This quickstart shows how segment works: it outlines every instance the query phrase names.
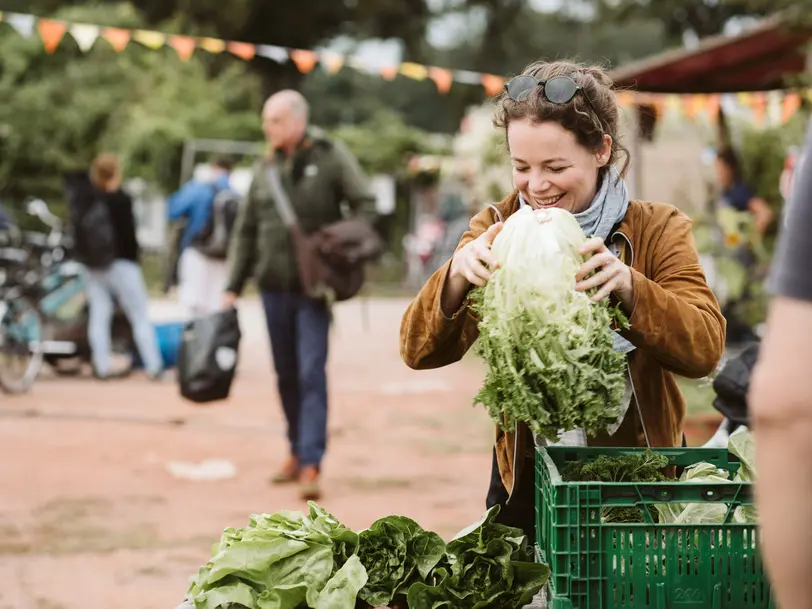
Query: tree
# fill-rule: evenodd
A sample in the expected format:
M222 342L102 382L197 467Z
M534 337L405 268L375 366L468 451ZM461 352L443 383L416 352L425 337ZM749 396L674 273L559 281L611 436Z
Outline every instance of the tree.
M16 203L33 194L58 202L61 198L60 174L69 169L86 168L95 154L106 150L119 153L129 176L140 176L170 191L178 186L180 159L183 141L195 137L258 139L262 137L257 113L262 101L258 78L250 76L241 62L235 60L215 78L208 77L204 56L183 63L170 48L159 52L132 45L119 54L101 40L86 55L67 36L54 56L46 54L38 37L24 39L5 25L0 32L0 109L0 198ZM139 27L138 16L126 5L89 9L73 8L69 17L95 23L115 12L120 25Z
M722 33L726 24L734 17L762 17L776 10L776 3L761 0L596 0L598 18L621 23L635 19L655 19L664 23L667 40L671 45L682 44L684 35L690 32L701 38Z

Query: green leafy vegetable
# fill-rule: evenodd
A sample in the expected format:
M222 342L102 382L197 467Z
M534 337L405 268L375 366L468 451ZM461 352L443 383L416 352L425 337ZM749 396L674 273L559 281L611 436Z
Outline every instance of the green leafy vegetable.
M721 524L725 522L729 508L728 504L716 502L698 502L696 503L682 503L660 504L656 506L662 523L673 524ZM733 478L733 482L755 482L755 448L752 434L745 428L741 428L729 437L728 451L740 458L741 464L739 470ZM685 470L680 478L681 482L717 483L730 481L730 473L709 463L700 463ZM744 524L757 524L757 511L755 506L738 506L733 514L733 522Z
M238 529L226 529L219 543L214 546L211 558L192 580L187 596L197 609L231 609L236 606L251 609L295 609L305 604L316 609L354 609L357 594L367 581L366 572L355 554L358 548L358 535L342 525L330 514L312 503L308 514L284 511L276 514L251 516L248 527Z
M509 217L490 249L500 265L486 285L471 292L472 310L479 316L479 338L473 350L488 364L487 377L474 402L484 405L494 420L510 428L517 420L527 423L533 432L554 442L561 432L582 427L592 437L616 423L625 388L625 357L614 350L612 324L628 325L621 312L606 301L592 303L588 295L575 290L575 276L584 259L577 251L586 239L574 217L566 211L555 208L536 212L526 207Z
M737 456L741 462L741 466L733 481L756 482L755 453L755 442L752 434L746 427L740 427L729 437L729 452ZM758 522L758 515L757 506L739 506L734 513L734 522L745 524Z
M549 568L545 565L533 562L533 557L525 536L520 529L505 526L494 522L500 507L496 506L485 514L483 519L459 533L447 546L447 557L445 563L433 571L434 585L417 582L408 589L408 609L439 609L445 607L451 609L517 609L529 603L545 584L549 576Z
M643 454L621 455L613 457L602 455L591 461L573 461L563 468L562 479L567 482L658 482L668 480L661 470L669 465L669 461L667 457L648 450ZM606 523L637 523L648 522L641 510L635 507L604 507L601 512L601 520ZM658 512L655 506L649 506L648 509L654 522L658 522Z
M437 534L426 531L418 524L409 518L397 516L390 516L374 522L370 528L359 533L359 556L368 574L367 584L361 591L359 598L373 606L389 606L396 596L405 596L413 583L426 581L430 574L444 556L446 547L444 541Z

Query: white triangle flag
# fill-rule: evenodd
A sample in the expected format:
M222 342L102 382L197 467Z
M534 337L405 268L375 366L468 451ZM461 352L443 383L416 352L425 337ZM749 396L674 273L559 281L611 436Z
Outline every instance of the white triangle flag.
M87 24L73 24L70 28L69 32L75 40L80 49L84 52L88 52L93 46L97 39L99 38L101 30L99 26Z
M35 20L35 15L14 13L7 13L5 16L5 21L11 25L15 30L25 38L29 38L33 35L36 21Z

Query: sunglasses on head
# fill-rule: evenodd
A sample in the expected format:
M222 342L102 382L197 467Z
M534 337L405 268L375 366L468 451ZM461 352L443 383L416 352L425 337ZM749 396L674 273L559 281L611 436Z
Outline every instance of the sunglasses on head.
M547 80L540 79L527 75L521 75L505 83L505 89L510 99L519 102L525 101L536 88L540 87L545 98L552 103L561 105L569 103L580 91L594 113L595 109L584 88L568 76L557 76Z

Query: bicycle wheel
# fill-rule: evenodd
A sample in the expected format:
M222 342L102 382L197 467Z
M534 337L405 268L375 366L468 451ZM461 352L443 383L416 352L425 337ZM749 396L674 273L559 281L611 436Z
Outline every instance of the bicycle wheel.
M0 307L0 389L9 394L21 394L27 392L33 384L43 365L43 339L44 325L42 316L36 305L25 297L5 298Z

